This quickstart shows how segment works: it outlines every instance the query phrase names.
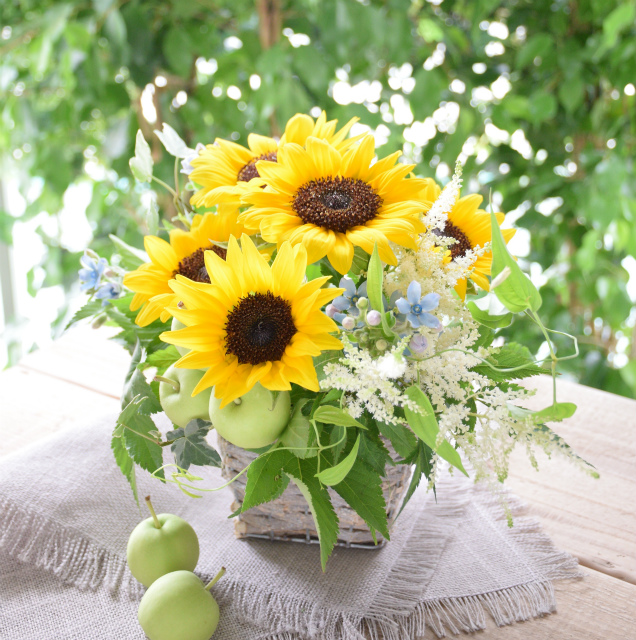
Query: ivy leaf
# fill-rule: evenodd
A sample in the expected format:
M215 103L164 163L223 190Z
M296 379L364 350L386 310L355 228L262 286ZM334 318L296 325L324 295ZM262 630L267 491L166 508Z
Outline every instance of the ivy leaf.
M486 360L494 366L491 367L484 363L474 366L472 370L487 377L495 382L500 383L508 380L521 379L537 375L550 373L549 369L540 366L534 363L529 350L525 347L517 343L512 342L506 344L490 355Z
M366 426L353 418L346 412L344 410L328 405L319 406L314 413L313 419L317 422L345 427L357 427L366 430Z
M317 458L304 460L294 457L284 465L283 469L293 480L307 501L314 520L319 539L322 571L325 571L327 561L338 539L339 521L332 504L328 491L315 476L317 472Z
M101 312L104 308L101 300L94 300L88 302L79 309L72 317L66 326L66 330L74 324L84 319L92 317Z
M138 494L136 481L135 468L133 461L121 437L114 436L111 441L111 447L117 464L121 471L128 481L132 490L134 498L138 506L139 506Z
M289 477L283 471L283 467L293 459L293 452L277 449L264 454L255 459L250 465L247 472L247 480L244 499L241 511L244 512L253 507L274 500L282 494L289 482Z
M470 311L473 318L478 322L483 325L493 329L508 327L512 322L513 316L511 312L501 315L491 315L486 311L479 308L473 300L466 305Z
M143 135L140 129L136 135L135 156L129 160L129 165L135 179L141 182L151 182L153 175L153 163L150 148Z
M503 305L511 312L520 312L530 309L537 311L540 307L542 302L540 294L532 282L522 271L515 260L509 252L506 245L494 212L491 212L492 240L492 268L491 272L493 283L492 290ZM503 273L504 269L508 269L508 276L502 275L503 280L496 284L497 276Z
M390 540L386 510L386 505L382 490L382 480L379 473L364 462L358 458L355 462L346 476L340 483L333 486L334 490L362 517L369 526L380 532L385 539Z
M464 468L460 457L458 453L449 442L444 439L438 447L437 442L437 436L439 432L439 428L434 411L429 399L419 387L413 385L406 390L406 395L419 406L421 412L415 412L408 408L405 408L405 413L410 427L419 438L440 456L467 476L469 476Z
M192 465L221 467L221 459L219 453L204 439L210 429L210 423L200 419L196 419L189 422L184 429L180 428L170 431L166 435L167 440L174 440L170 448L174 455L176 464L183 469L187 470Z
M355 463L360 445L360 435L358 435L355 443L349 454L341 461L335 465L325 469L316 475L322 484L329 486L333 486L343 481Z
M402 458L407 459L413 454L417 447L417 440L412 431L405 426L400 424L395 425L376 421L377 426L381 434L390 441L394 449Z

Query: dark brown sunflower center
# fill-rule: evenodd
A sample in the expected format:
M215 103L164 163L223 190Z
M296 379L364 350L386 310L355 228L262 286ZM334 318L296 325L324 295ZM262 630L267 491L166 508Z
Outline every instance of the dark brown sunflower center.
M439 237L451 237L458 241L448 246L451 253L451 259L455 259L459 257L463 257L467 252L473 248L468 238L464 232L456 226L448 221L447 220L443 230L433 229L433 234Z
M376 217L383 203L382 199L369 184L359 179L335 177L313 180L300 187L294 197L292 208L305 224L311 224L342 233L353 227L362 225Z
M226 333L226 353L236 355L240 364L256 365L264 362L280 360L297 329L294 324L289 302L269 292L265 294L258 293L249 295L241 299L228 315L225 327Z
M256 163L262 160L277 162L277 153L276 151L263 154L251 160L251 161L242 167L238 173L237 180L247 182L255 178L260 177L256 167Z
M204 261L204 251L211 250L224 260L226 259L227 252L224 248L212 245L198 249L178 263L178 267L175 273L186 277L194 281L202 283L211 283Z

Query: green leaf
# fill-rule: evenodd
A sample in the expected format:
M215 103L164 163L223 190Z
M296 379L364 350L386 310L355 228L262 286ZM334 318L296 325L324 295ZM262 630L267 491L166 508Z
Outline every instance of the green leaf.
M137 367L142 371L148 368L154 367L157 368L157 374L161 375L174 363L182 357L174 345L170 345L164 349L160 349L152 353L146 357L145 361L140 363Z
M150 148L143 135L140 129L136 135L135 156L129 160L129 165L134 177L140 182L151 182L153 175L153 163Z
M253 507L273 500L280 496L289 483L289 477L282 471L284 466L293 458L292 452L277 449L264 454L255 459L250 465L247 472L247 480L244 499L241 511L243 512Z
M586 85L582 78L578 75L564 80L560 85L558 89L558 94L559 100L568 113L573 113L583 102L585 95Z
M395 450L402 458L406 459L410 457L417 447L417 440L412 431L405 426L400 424L397 425L376 421L377 426L381 434L389 440Z
M157 471L163 464L163 449L150 434L157 430L154 422L149 416L142 413L137 412L123 420L119 418L118 423L125 427L121 437L130 456L135 463L150 473ZM157 477L164 478L163 470L157 473Z
M370 258L369 254L360 247L355 247L353 260L351 270L350 268L349 273L357 276L368 270L368 266Z
M139 363L143 358L144 352L139 341L138 341L133 354L129 370L126 377L122 397L122 408L129 404L136 396L142 397L143 401L139 408L140 413L148 414L154 414L162 411L161 405L150 385L147 383L143 374L138 368Z
M613 47L618 42L618 37L623 30L633 27L636 16L636 6L633 1L620 3L603 21L604 47L609 48Z
M547 425L542 424L535 427L535 431L542 433L548 436L550 440L556 444L563 451L566 456L580 460L584 465L588 467L592 476L596 478L600 477L594 466L574 452L568 443L560 436L549 428Z
M511 324L513 317L513 313L508 313L501 315L491 315L486 311L479 308L473 300L466 305L470 311L473 318L478 322L483 325L493 329L503 328L507 327Z
M371 308L383 313L384 309L382 299L383 271L383 267L379 255L376 243L368 265L367 282L367 292Z
M410 500L421 481L423 475L430 480L432 468L431 461L433 450L424 443L420 439L417 444L418 449L412 476L408 489L405 495L396 518L400 515Z
M333 486L334 490L344 499L369 526L380 532L385 539L390 540L385 502L382 489L382 479L379 473L358 458L342 482Z
M312 417L317 422L336 425L344 427L357 427L363 429L367 429L364 425L350 416L348 413L341 409L328 405L324 405L317 408Z
M342 482L349 472L356 460L360 444L360 435L358 435L355 443L349 454L340 462L336 465L323 470L316 475L322 483L329 486L333 486Z
M66 326L66 330L74 324L84 319L93 317L102 311L104 308L101 300L95 300L88 302L75 313Z
M320 543L321 566L324 572L329 557L338 539L339 521L332 504L327 490L315 476L317 472L317 457L305 461L294 456L292 460L286 463L283 469L293 480L307 501L314 520Z
M508 403L507 404L508 409L512 417L518 420L522 421L530 418L533 423L538 424L546 422L561 421L574 415L577 407L574 403L564 402L566 403L556 403L538 411L533 411Z
M293 449L292 453L300 458L307 458L317 456L316 439L315 432L311 425L308 418L302 414L302 409L310 400L305 398L298 401L295 406L290 420L279 440L280 444L284 447L288 447Z
M128 481L132 490L134 498L138 506L139 506L138 494L136 481L135 468L133 461L121 437L114 436L111 441L111 447L117 464L121 471Z
M221 467L221 459L218 453L205 439L211 428L210 423L200 419L196 419L189 422L184 429L180 428L170 431L166 435L167 440L174 440L171 446L175 459L175 463L180 467L187 470L192 465Z
M388 450L376 432L369 430L361 434L360 447L358 453L358 458L367 464L381 476L385 476L385 470L387 465L396 466Z
M346 428L334 425L331 431L329 443L331 445L330 450L334 462L338 462L343 451L346 448L349 434L352 434L356 432L348 432Z
M496 296L510 312L521 312L531 308L535 312L540 308L542 300L538 291L527 276L522 272L516 261L511 255L507 248L494 212L491 212L492 238L492 268L493 290ZM496 283L495 280L507 267L509 274L502 282Z
M406 395L419 406L421 412L415 412L408 408L405 408L405 413L410 427L418 437L441 457L459 470L465 475L468 476L458 453L447 440L443 440L441 444L437 447L437 436L439 432L439 428L434 411L429 399L419 387L413 385L406 390Z
M343 351L329 350L321 353L320 355L313 358L314 367L316 371L319 382L325 379L324 367L330 363L337 363L343 356Z
M508 380L521 379L537 375L550 373L550 370L535 364L529 350L525 347L517 343L512 342L506 344L490 355L487 359L495 368L482 363L472 368L472 370L487 377L497 383L504 382Z

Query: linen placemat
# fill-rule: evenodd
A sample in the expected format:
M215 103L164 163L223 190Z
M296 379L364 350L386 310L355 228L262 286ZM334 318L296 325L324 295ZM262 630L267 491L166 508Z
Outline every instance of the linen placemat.
M487 610L499 625L552 612L555 607L552 579L576 575L576 562L568 554L557 552L535 523L518 514L519 506L511 497L507 500L515 513L514 528L508 529L499 499L458 477L448 477L437 485L437 497L419 490L398 521L389 544L378 550L336 548L324 575L321 571L317 546L256 540L238 541L233 536L233 522L227 518L233 497L228 489L206 494L198 501L184 496L175 485L164 485L142 472L138 474L139 496L151 493L157 511L175 513L189 521L198 533L202 552L196 572L210 578L223 564L229 573L213 590L222 608L222 622L215 636L219 640L262 638L340 640L375 638L402 640L422 635L427 623L438 633L483 629ZM15 571L15 559L27 567L13 583L13 598L3 598L0 626L17 623L20 609L28 611L37 584L43 595L52 579L75 588L64 587L58 601L63 612L71 602L98 617L123 615L122 627L130 638L143 637L133 614L142 591L124 564L127 535L146 513L138 511L127 483L115 465L108 443L116 416L106 416L95 424L63 432L3 459L0 474L0 549ZM224 484L218 469L195 468L206 488ZM31 638L13 633L8 637Z

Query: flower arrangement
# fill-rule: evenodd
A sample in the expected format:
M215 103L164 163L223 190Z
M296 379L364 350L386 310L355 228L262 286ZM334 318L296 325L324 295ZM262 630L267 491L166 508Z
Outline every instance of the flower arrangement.
M461 195L461 166L442 190L432 179L415 177L415 166L399 162L400 152L377 159L372 134L347 137L354 120L339 128L323 114L316 120L303 114L290 119L280 140L249 134L247 148L223 139L191 151L168 125L156 133L175 160L175 188L161 183L171 192L178 215L159 224L156 208L150 208L143 252L113 238L120 252L113 266L92 252L83 259L82 282L92 298L73 320L91 317L120 326L117 337L133 355L111 448L136 497L135 464L197 498L200 491L190 465L221 465L221 457L205 438L213 427L224 440L253 453L253 461L229 482L247 474L240 512L278 498L292 481L309 503L320 545L323 569L338 538L338 516L331 502L336 493L366 522L373 536L391 537L383 484L389 468L404 464L413 471L402 497L402 509L422 480L431 488L446 468L494 485L506 479L511 451L519 443L534 461L533 448L566 455L590 473L594 473L546 423L572 416L576 406L556 401L538 412L518 406L531 393L518 381L544 372L556 377L557 361L577 355L575 338L573 355L560 356L539 316L541 296L506 248L515 230L500 228L505 215L481 209L481 195ZM523 345L500 340L498 332L512 323L514 313L528 316L543 334L550 351L550 369L541 366ZM131 169L139 182L156 181L148 144L139 132ZM176 428L164 434L157 430L152 415L164 410ZM179 187L179 162L187 184ZM169 447L175 462L163 463Z

